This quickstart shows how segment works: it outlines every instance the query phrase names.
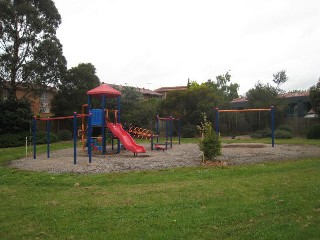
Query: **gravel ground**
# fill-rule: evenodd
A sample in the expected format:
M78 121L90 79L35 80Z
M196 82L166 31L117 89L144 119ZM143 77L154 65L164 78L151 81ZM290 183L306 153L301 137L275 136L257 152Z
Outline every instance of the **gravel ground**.
M52 173L93 173L120 172L136 170L140 170L161 169L201 165L202 155L198 148L197 144L183 144L181 145L174 145L173 148L163 151L151 151L149 146L145 145L147 152L134 157L132 153L124 150L119 154L112 154L103 156L98 154L93 155L91 164L88 163L88 156L80 150L77 154L77 165L73 164L73 149L68 149L51 152L49 160L46 154L39 154L36 160L30 157L12 161L9 167L35 171L44 171ZM216 159L224 165L244 164L273 160L280 161L278 160L296 159L304 157L320 157L320 147L315 146L287 145L276 145L273 149L270 145L264 144L235 144L224 144L222 148L222 155Z

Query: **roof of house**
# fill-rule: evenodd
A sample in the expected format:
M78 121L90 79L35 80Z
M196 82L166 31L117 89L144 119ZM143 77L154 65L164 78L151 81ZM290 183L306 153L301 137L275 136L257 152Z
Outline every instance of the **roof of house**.
M138 91L144 95L160 96L162 95L158 93L149 89L135 87L131 87L134 88ZM120 90L122 90L125 86L113 84L110 84L110 86L114 87Z
M173 87L162 87L155 90L153 90L157 92L161 92L176 91L183 91L187 90L187 86L177 86Z
M301 91L297 92L291 92L280 94L277 96L280 98L291 98L304 97L308 97L309 95L309 91ZM248 101L246 97L242 97L234 99L230 102L233 103L237 103L246 102Z
M113 98L117 97L121 95L121 92L113 88L107 84L104 83L99 86L95 88L88 91L87 94L87 95L98 96L106 96L108 98Z

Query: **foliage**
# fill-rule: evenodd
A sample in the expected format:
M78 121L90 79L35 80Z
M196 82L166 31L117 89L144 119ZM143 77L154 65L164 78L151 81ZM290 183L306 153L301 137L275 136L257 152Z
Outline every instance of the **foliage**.
M271 134L271 129L269 128L264 128L266 129L258 130L255 132L251 134L250 135L251 138L267 138L271 137L272 133Z
M82 105L87 103L87 91L88 91L100 85L100 81L96 74L96 70L94 66L90 63L82 63L68 70L65 77L61 81L58 92L54 97L52 101L52 112L57 116L65 116L72 115L75 111L81 113Z
M188 123L182 127L181 130L181 136L184 138L192 138L197 136L198 135L198 131L196 127L193 125L189 123Z
M27 131L30 129L30 125L32 118L32 112L30 108L30 103L26 100L25 99L17 100L16 98L10 97L4 101L0 101L0 134L7 133L15 133L23 131Z
M198 125L198 130L199 130L202 136L202 138L199 144L200 149L203 153L205 159L208 160L214 160L216 156L221 155L221 142L218 136L213 130L211 122L209 122L205 113L201 116L203 117L203 121L199 127Z
M288 78L286 74L286 71L284 70L282 70L274 74L273 75L273 83L274 81L275 85L276 83L278 90L280 85L285 83L286 81L287 83Z
M1 134L0 137L0 148L6 148L23 146L25 145L25 141L26 137L28 137L31 135L27 132L20 132L18 133L9 133Z
M37 131L36 134L36 144L46 144L47 142L47 132L45 131ZM49 137L50 135L50 143L53 143L58 142L58 136L55 134L51 132L50 131Z
M25 89L37 94L41 93L44 87L50 84L56 85L62 78L66 69L66 60L62 53L62 46L56 36L56 31L61 21L61 17L52 0L32 1L34 0L14 1L4 0L0 2L0 43L0 82L3 88L7 89L10 96L16 97L16 91L18 84L22 85Z
M307 138L310 139L320 139L320 124L315 124L311 126L310 126L307 133Z
M311 104L311 105L313 109L319 117L320 115L320 79L319 77L318 83L310 88L309 91L309 96Z
M278 127L278 130L283 130L288 132L293 133L293 128L289 125L282 125Z
M287 105L285 101L277 97L279 93L279 89L274 87L269 84L264 84L260 82L257 82L254 88L250 89L246 94L246 98L248 99L249 108L270 108L271 106L275 106L275 123L277 126L284 115L284 109ZM260 127L266 127L270 126L270 118L261 118L259 114L253 114L249 115L245 115L247 122L249 122L254 131L262 128Z
M183 127L186 125L190 126L191 125L195 126L195 127L201 123L201 113L205 113L208 119L213 119L214 115L213 108L218 107L228 109L230 101L238 96L238 92L239 85L231 83L231 76L229 72L216 77L216 81L209 80L206 82L199 84L194 81L188 81L188 91L176 91L168 93L166 99L161 102L160 107L160 115L179 116L183 119L180 128L187 129Z
M72 139L72 132L69 130L61 130L58 134L58 139L61 141L67 141Z
M289 139L293 138L293 136L292 132L290 132L286 130L280 129L276 130L275 129L274 135L275 139Z

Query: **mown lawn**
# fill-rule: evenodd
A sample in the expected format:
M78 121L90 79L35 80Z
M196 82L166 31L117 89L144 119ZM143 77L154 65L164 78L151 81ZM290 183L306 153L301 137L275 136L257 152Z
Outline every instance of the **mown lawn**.
M0 239L7 239L318 239L320 235L320 159L308 159L275 163L269 163L230 167L204 167L110 174L84 175L76 174L53 174L22 171L8 168L4 163L12 157L0 149L1 158L0 177ZM10 149L13 154L16 150Z

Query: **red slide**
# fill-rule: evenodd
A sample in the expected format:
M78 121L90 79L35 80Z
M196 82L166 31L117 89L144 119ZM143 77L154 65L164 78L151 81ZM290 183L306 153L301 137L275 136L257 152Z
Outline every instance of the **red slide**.
M114 135L118 137L126 149L134 153L145 153L146 151L144 147L145 146L138 145L133 139L128 132L127 132L123 129L122 125L118 123L116 124L111 123L107 123L107 126Z

